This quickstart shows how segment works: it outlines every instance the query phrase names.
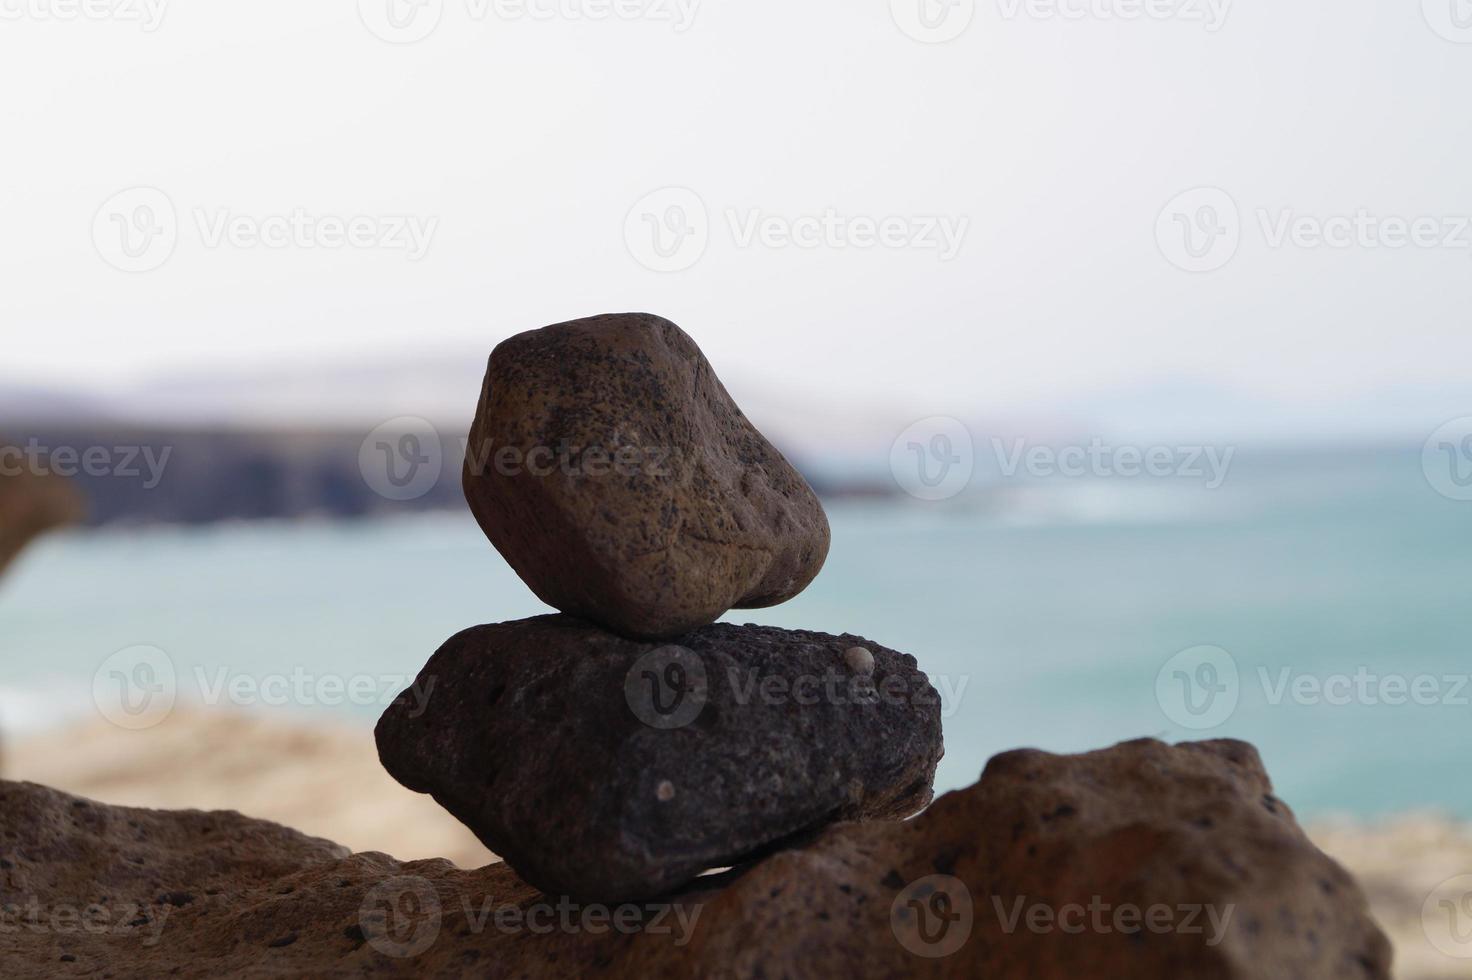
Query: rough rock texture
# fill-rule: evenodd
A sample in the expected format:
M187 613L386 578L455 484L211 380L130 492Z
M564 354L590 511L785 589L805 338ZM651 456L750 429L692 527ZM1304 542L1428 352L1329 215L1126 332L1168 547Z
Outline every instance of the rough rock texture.
M465 495L485 534L537 596L555 608L635 637L672 637L714 621L730 609L776 605L800 593L817 574L829 551L830 531L822 506L803 478L741 413L692 339L668 320L645 313L592 317L515 335L497 346L491 356L470 439L464 473Z
M43 477L26 472L7 474L0 471L0 574L34 537L52 528L80 520L83 515L83 507L75 492L65 481L55 477Z
M401 864L380 853L342 857L332 845L231 813L158 813L88 804L29 783L0 783L0 976L987 977L995 980L1345 980L1389 977L1389 951L1350 876L1310 845L1283 804L1272 797L1255 750L1235 741L1169 747L1149 740L1079 756L1054 756L1028 750L995 757L978 785L945 797L908 823L839 824L802 849L782 851L743 872L703 879L677 896L643 906L621 929L609 926L630 908L606 910L543 897L499 863L470 873L438 860ZM1171 933L1006 929L992 899L1231 908L1232 917L1215 945L1211 925L1172 914ZM950 906L953 925L928 931L935 949L915 945L912 904L939 894L968 900ZM52 916L67 908L102 902L108 928L89 933L74 920ZM943 889L925 896L915 885L942 874Z
M912 658L855 636L722 624L701 627L669 645L627 639L561 615L472 628L452 637L427 663L412 689L386 711L376 730L381 761L389 773L410 789L429 793L529 881L545 890L602 902L638 899L679 887L708 869L730 865L792 835L811 832L839 819L905 817L929 803L934 769L943 752L939 697ZM872 652L871 669L857 673L844 654L857 645Z

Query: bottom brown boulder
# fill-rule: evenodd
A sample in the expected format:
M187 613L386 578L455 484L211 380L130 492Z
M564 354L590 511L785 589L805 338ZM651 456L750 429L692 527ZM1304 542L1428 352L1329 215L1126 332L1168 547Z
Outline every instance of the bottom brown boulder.
M1020 750L992 758L978 785L946 795L913 821L835 825L816 837L656 900L604 907L541 895L499 864L466 873L441 860L400 863L377 852L349 855L335 845L236 814L137 810L96 804L28 783L0 783L0 977L483 975L487 976L770 977L939 976L1005 978L1388 978L1391 952L1353 878L1311 844L1271 788L1255 749L1241 742L1217 741L1174 746L1146 739L1075 757Z

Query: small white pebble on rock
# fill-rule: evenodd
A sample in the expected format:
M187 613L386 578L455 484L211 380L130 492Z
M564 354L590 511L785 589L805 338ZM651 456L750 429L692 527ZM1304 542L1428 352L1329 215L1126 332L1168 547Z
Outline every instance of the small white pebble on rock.
M870 674L874 671L875 662L873 654L865 647L856 646L847 649L843 655L850 669L856 674Z
M663 780L657 785L656 792L657 799L662 802L667 802L675 797L675 788L672 782L668 780Z

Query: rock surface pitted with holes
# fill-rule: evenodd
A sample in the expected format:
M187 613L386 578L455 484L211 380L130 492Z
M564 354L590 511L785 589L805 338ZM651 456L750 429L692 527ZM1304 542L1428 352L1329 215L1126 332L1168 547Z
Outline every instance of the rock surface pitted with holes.
M1230 740L1171 746L1144 740L1074 757L1015 751L993 758L978 785L945 796L911 822L842 823L740 871L699 880L685 890L639 906L632 931L608 926L624 906L599 910L598 928L587 928L587 907L540 895L502 863L464 872L438 859L404 864L378 853L347 855L334 845L233 813L161 812L95 805L33 784L0 782L0 904L35 902L46 928L0 928L0 976L17 980L70 975L133 977L602 976L611 978L756 977L986 977L998 980L1076 980L1080 977L1128 977L1132 980L1388 980L1391 954L1352 878L1310 844L1271 788L1253 748ZM1006 925L1019 897L1027 905L1164 909L1166 931L1091 927L1080 932ZM99 903L107 911L106 931L51 925L50 913ZM1220 931L1203 913L1185 922L1187 907L1232 910ZM528 929L533 913L555 928ZM944 913L920 927L919 914Z
M691 632L672 645L625 639L562 615L464 630L445 643L419 674L419 686L433 684L426 711L408 699L387 709L377 728L380 757L388 772L410 789L430 793L529 881L547 890L588 900L619 901L650 897L684 884L708 868L728 866L794 835L814 832L837 819L908 817L931 800L933 772L943 752L939 697L913 658L857 637L717 623ZM860 644L872 652L872 667L855 673L844 652Z
M777 605L801 592L818 573L829 551L830 531L822 506L805 480L742 414L693 340L669 320L647 314L610 314L559 324L510 337L492 352L470 438L463 480L467 501L486 535L533 592L552 607L633 637L672 637L714 621L730 609Z

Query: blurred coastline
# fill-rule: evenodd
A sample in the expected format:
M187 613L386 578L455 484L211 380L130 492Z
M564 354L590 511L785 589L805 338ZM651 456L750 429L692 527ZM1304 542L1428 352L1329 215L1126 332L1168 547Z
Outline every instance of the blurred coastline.
M1472 785L1433 777L1459 761L1467 710L1452 679L1466 674L1463 584L1472 573L1472 557L1461 544L1472 534L1472 509L1432 492L1413 448L1291 451L1242 449L1216 490L1198 478L982 479L952 499L931 503L900 494L827 498L835 538L827 569L809 589L781 607L734 612L727 619L861 634L921 657L949 705L948 752L937 778L943 790L971 783L989 754L1022 744L1072 752L1143 734L1173 738L1240 737L1259 745L1287 800L1310 817L1345 812L1365 819L1427 806L1472 819ZM101 663L121 649L145 644L168 656L183 707L234 703L220 684L235 679L362 676L374 692L365 701L237 705L366 726L445 638L468 625L546 613L486 541L460 502L456 473L442 480L457 506L396 516L142 524L70 529L44 539L23 556L0 587L1 734L17 735L95 716L93 684ZM1232 711L1202 723L1163 701L1158 679L1179 652L1204 646L1222 649L1239 678ZM1296 696L1300 679L1323 686L1355 672L1395 679L1437 678L1439 699L1425 704Z

